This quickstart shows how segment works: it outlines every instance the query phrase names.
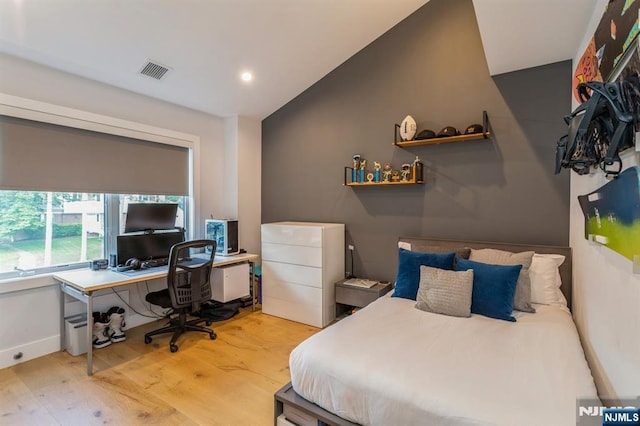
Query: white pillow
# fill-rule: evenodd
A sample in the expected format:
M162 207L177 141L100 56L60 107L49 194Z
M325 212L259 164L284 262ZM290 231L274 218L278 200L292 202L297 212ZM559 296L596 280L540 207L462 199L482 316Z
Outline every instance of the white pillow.
M400 241L398 243L398 248L401 248L407 250L411 250L412 248L412 247L411 243Z
M565 256L557 254L540 254L536 253L533 257L529 273L531 281L531 302L539 304L568 306L566 300L560 289L561 283L560 273L558 268L565 261Z

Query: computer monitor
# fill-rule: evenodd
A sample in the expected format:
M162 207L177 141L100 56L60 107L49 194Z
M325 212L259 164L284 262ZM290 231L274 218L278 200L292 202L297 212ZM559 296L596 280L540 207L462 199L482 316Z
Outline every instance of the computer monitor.
M157 232L149 234L143 234L121 235L117 236L117 260L118 264L123 264L129 259L136 258L142 261L168 257L172 246L177 243L184 241L184 232Z
M176 228L177 209L178 205L174 203L133 203L128 205L124 232L127 233L140 231L157 230L168 230Z

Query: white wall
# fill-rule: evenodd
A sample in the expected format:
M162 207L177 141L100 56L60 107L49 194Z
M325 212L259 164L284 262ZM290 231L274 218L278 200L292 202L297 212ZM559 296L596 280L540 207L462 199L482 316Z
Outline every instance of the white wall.
M224 190L225 198L225 210L223 218L238 219L239 233L239 246L250 253L260 253L261 193L261 121L253 118L233 116L224 119L225 155L225 166L223 171L227 179Z
M224 118L224 141L225 145L224 158L224 166L221 172L225 177L226 183L224 189L224 196L225 202L224 211L222 216L213 216L217 219L238 219L238 180L237 178L239 170L238 151L238 116Z
M60 327L60 291L58 286L53 284L53 278L47 279L52 285L15 292L0 293L0 368L28 360L59 349L60 345L59 331ZM15 360L14 356L23 356Z
M239 237L240 246L250 253L260 253L261 247L260 233L261 215L261 177L262 153L261 120L245 117L239 117L238 122L238 203Z
M200 157L195 173L201 188L194 193L195 216L194 237L202 237L204 233L204 220L211 215L222 217L228 208L227 195L234 209L244 208L238 200L243 194L224 194L229 181L237 193L238 174L230 176L222 172L225 168L225 152L235 149L243 152L241 160L252 164L260 161L260 151L256 149L255 158L245 158L244 148L226 147L224 135L224 119L171 104L45 67L7 55L0 54L0 93L7 94L148 125L195 135L200 138ZM0 368L57 350L59 335L59 302L60 292L51 278L48 286L41 278L37 283L40 287L28 290L7 292L8 288L16 288L23 284L12 282L0 284L0 310L2 317L0 324ZM144 314L148 305L143 301L148 285L125 286L134 308ZM255 224L245 224L247 230L256 228L251 238L259 238L260 213L257 207L257 219L253 211L245 220L258 220ZM129 312L129 327L152 320ZM260 202L259 167L256 188L258 196L252 193L246 195ZM164 284L160 279L148 283L150 290L161 288ZM21 352L25 355L18 361L13 360L13 353ZM260 140L252 139L250 143L260 145ZM28 170L28 160L24 158L25 170ZM68 305L71 312L75 309L74 305Z
M576 196L587 194L607 183L603 173L599 171L587 176L579 176L571 171L570 244L573 249L574 293L573 307L574 316L601 399L615 401L622 398L640 395L640 298L640 275L633 273L632 262L608 248L587 241L584 237L584 218ZM574 65L578 62L603 13L607 0L600 0L589 27L585 32L585 37L574 58ZM638 164L637 153L632 152L624 155L624 168Z

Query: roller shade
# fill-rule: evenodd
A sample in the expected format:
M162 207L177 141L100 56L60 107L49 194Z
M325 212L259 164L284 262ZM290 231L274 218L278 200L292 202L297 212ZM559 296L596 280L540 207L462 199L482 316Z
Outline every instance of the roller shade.
M138 194L188 195L189 181L189 157L187 148L67 127L0 115L0 189L39 191Z

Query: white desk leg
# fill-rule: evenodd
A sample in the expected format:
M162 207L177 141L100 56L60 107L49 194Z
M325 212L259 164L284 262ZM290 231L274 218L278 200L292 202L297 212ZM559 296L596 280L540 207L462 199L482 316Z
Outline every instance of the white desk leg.
M87 375L91 376L93 374L92 357L92 345L93 319L92 315L93 309L93 293L89 293L87 299Z
M62 288L62 283L60 286L60 350L63 351L66 349L66 338L65 331L66 333L65 324L65 294Z
M256 292L255 277L255 264L253 261L249 261L250 271L251 288L252 302L252 312L255 312L255 307L257 296Z
M63 283L60 284L61 292L61 346L63 350L66 349L64 344L65 338L64 334L65 330L64 317L65 312L64 299L64 294L67 294L82 302L86 303L87 308L87 332L86 336L87 342L87 374L91 376L93 372L92 363L92 345L93 321L92 317L93 307L93 292L85 293Z

